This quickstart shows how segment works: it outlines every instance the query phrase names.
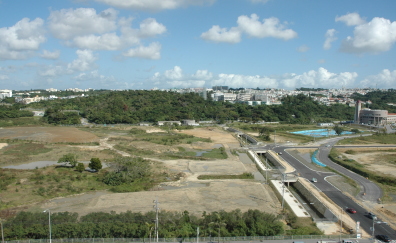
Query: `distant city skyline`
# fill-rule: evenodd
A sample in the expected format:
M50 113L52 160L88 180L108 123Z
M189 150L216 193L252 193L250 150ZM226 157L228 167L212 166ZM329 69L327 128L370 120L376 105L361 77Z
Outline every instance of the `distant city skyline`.
M53 88L63 90L71 87L99 89L162 89L219 86L280 89L293 90L297 88L373 88L384 89L396 87L396 2L392 0L373 1L369 0L354 0L341 2L309 0L304 1L276 0L70 0L57 1L0 0L0 89L23 90Z

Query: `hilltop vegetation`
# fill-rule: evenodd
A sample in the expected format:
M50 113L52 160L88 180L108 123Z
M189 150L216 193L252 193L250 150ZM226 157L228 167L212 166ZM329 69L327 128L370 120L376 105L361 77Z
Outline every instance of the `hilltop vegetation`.
M134 124L145 121L147 122L168 121L188 119L201 120L214 120L220 123L230 120L239 120L247 122L256 122L260 121L273 122L281 122L297 124L308 124L320 122L329 122L333 120L349 120L353 119L353 108L345 105L338 105L328 106L322 105L315 101L310 97L301 94L296 96L287 96L283 98L281 105L265 105L251 106L241 103L215 102L210 100L205 100L196 93L188 93L182 94L173 92L161 91L149 91L132 90L128 91L115 91L71 99L61 99L49 101L44 101L30 104L28 107L46 109L44 120L49 123L54 124L74 124L78 123L78 116L87 118L89 122L100 124L108 124L125 123Z

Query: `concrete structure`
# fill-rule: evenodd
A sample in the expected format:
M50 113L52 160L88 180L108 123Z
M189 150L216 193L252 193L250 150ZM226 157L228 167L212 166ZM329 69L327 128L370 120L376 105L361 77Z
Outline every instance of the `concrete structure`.
M158 125L161 126L167 124L174 124L181 125L181 122L179 121L158 121Z
M372 125L379 126L396 123L396 114L392 113L390 114L389 115L387 110L373 110L366 108L362 109L361 106L362 102L361 101L357 101L355 105L355 124L359 124Z
M334 212L333 212L328 208L325 205L322 201L318 198L307 188L299 181L297 181L294 185L294 186L299 192L302 195L311 203L312 203L313 207L320 213L329 221L337 222L339 220L338 219ZM303 178L299 178L299 180L306 180Z
M198 122L197 124L195 120L182 120L182 124L184 125L193 126L199 126Z
M235 101L237 96L236 94L229 93L225 93L219 96L219 101L224 101L233 102Z
M330 127L334 126L334 123L318 123L317 125L321 127Z
M283 198L284 203L286 203L297 217L311 217L311 216L302 205L294 196L284 184L282 181L278 180L271 180L272 185L275 190L275 191L279 197Z
M0 90L0 99L5 99L7 97L12 97L12 90Z

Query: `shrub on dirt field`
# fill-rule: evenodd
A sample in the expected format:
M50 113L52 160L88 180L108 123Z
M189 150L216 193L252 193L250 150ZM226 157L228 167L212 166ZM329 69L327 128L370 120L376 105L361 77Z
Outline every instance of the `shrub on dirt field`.
M345 153L348 154L356 154L356 151L350 150L346 150Z
M90 162L88 166L93 170L100 171L98 170L102 169L102 164L99 158L91 158Z
M76 165L76 170L79 172L83 172L85 169L85 167L83 163L78 163L77 167Z
M151 172L149 161L139 157L116 157L113 162L109 163L112 170L106 173L102 180L106 185L116 186L124 184L132 183L136 180L150 176Z

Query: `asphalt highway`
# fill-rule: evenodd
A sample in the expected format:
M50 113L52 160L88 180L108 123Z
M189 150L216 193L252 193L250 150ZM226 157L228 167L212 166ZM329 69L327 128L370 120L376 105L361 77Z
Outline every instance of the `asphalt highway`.
M346 208L353 208L358 212L355 214L350 214L351 218L360 223L360 228L364 229L367 233L372 234L373 223L373 219L368 217L368 212L360 205L326 181L326 177L335 174L331 172L322 172L313 170L307 167L297 159L287 152L286 149L299 147L283 146L273 146L274 145L266 147L270 148L276 152L282 152L283 159L293 166L300 175L300 176L310 180L313 178L317 178L317 183L313 183L317 188L325 194L344 210L339 212L335 212L340 218L347 213ZM381 189L376 184L357 174L348 170L341 166L331 161L328 157L331 147L340 139L332 139L322 146L311 146L319 149L317 159L329 167L354 180L361 186L361 192L358 196L359 200L369 201L373 203L377 203L382 194ZM396 239L396 232L389 226L378 218L374 222L374 235L382 234L387 235L392 239ZM376 148L380 146L372 146Z

